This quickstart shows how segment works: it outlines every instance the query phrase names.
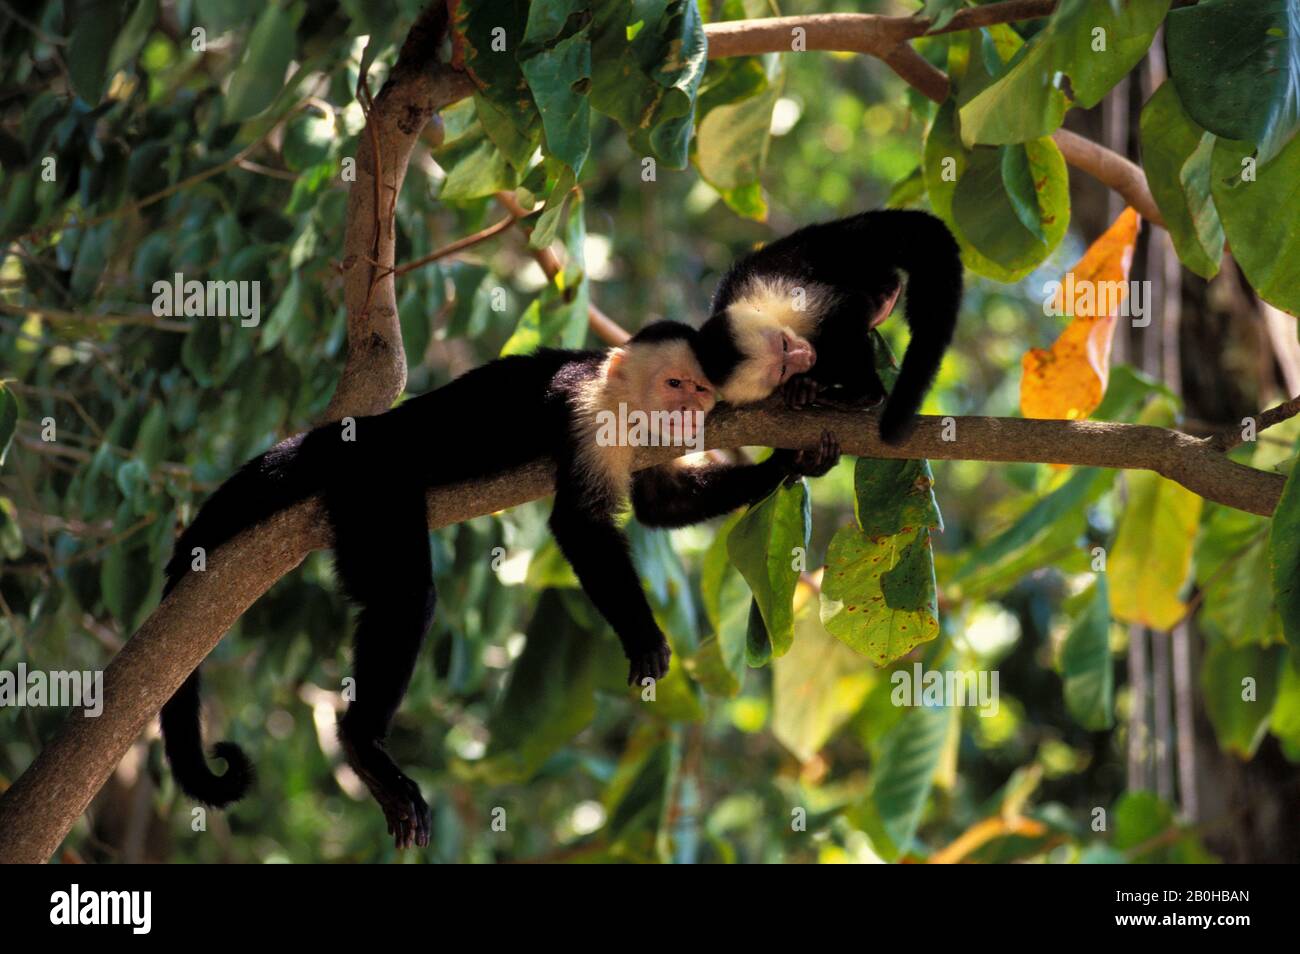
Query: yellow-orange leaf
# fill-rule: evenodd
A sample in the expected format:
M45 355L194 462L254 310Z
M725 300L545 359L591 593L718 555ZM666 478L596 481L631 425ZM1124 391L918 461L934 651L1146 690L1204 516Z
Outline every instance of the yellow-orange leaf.
M1049 349L1031 349L1022 357L1021 410L1026 417L1074 420L1087 417L1100 403L1108 382L1109 356L1115 323L1127 289L1127 281L1141 217L1131 208L1126 208L1066 275L1063 282L1051 283L1044 307L1051 314L1071 314L1073 319Z

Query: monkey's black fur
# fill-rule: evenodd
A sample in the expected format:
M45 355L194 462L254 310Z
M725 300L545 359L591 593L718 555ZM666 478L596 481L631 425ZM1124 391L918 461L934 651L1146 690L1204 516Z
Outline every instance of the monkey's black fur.
M355 419L355 440L343 440L342 423L332 423L289 439L247 464L215 491L180 538L166 570L165 592L170 592L190 570L193 548L203 547L209 559L221 544L293 503L320 493L333 534L337 574L346 595L357 607L354 656L355 696L338 728L347 758L379 802L399 847L428 843L429 813L418 789L384 750L383 740L408 685L436 603L428 540L425 489L490 476L543 456L555 460L557 489L550 525L558 543L592 601L616 632L631 663L631 680L664 675L670 652L651 612L614 514L622 504L620 489L594 478L580 458L581 429L574 428L575 396L600 376L606 352L547 350L495 360L383 414ZM758 465L712 465L679 474L669 465L635 473L630 494L637 517L650 526L679 526L708 519L763 497L791 474L823 474L835 460L823 444L822 452L782 452ZM223 776L214 774L204 757L200 721L199 676L197 669L163 708L161 718L166 752L179 786L194 799L220 808L244 796L252 780L252 765L237 745L223 741L211 753L228 764ZM661 322L632 339L629 350L692 337L689 326Z
M882 399L886 393L875 369L870 334L870 319L899 287L899 268L908 273L905 312L911 335L899 374L880 417L880 435L888 443L898 443L911 432L916 414L934 378L955 329L962 294L963 274L958 244L943 222L930 214L913 210L876 210L825 223L806 226L740 259L727 272L715 293L710 316L700 330L696 349L705 374L721 389L743 358L727 308L743 297L756 280L782 279L796 286L817 284L834 292L820 303L821 313L808 339L816 349L816 362L810 370L787 384L795 393L824 392L844 403L866 405Z

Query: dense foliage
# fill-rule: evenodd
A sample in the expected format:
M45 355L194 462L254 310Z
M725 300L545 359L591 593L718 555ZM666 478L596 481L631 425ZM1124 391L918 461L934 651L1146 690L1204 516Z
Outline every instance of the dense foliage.
M1199 695L1221 749L1247 759L1264 743L1300 762L1299 490L1290 483L1275 521L1214 505L1156 474L1044 465L860 460L714 525L669 534L627 526L652 604L674 647L674 668L648 702L624 687L621 652L546 534L544 500L431 534L441 607L391 743L435 809L433 860L573 859L798 861L927 858L1196 861L1212 857L1169 802L1125 786L1133 696L1123 674L1127 624L1166 630L1190 618L1199 650ZM443 113L444 139L418 151L396 207L399 262L412 261L500 219L499 191L545 208L526 224L397 279L410 393L421 393L502 352L587 343L590 300L630 331L659 316L700 321L719 273L741 251L803 223L889 203L931 208L958 234L970 280L958 339L926 408L939 412L1178 423L1177 389L1104 358L1121 317L1101 309L1044 319L1044 283L1074 273L1127 279L1140 225L1130 212L1103 235L1071 232L1071 172L1051 137L1069 110L1088 110L1141 62L1163 22L1170 77L1140 112L1141 161L1182 265L1207 279L1220 269L1226 245L1260 299L1300 313L1299 16L1286 0L1213 0L1168 12L1169 3L1065 0L1049 18L921 38L914 47L952 79L951 98L936 106L870 56L805 51L706 60L705 22L772 15L768 2L508 0L454 4L452 54L480 88ZM101 669L160 599L161 571L178 528L238 464L318 419L333 390L347 342L338 260L348 186L339 172L365 131L357 84L364 67L376 92L420 4L413 2L67 0L0 16L0 444L7 447L0 479L0 669ZM254 796L199 832L163 765L156 731L140 742L67 845L91 859L362 861L394 857L380 814L340 760L334 729L350 624L326 555L317 553L260 601L205 664L209 735L239 740L259 764ZM262 321L158 316L154 284L184 277L261 282ZM899 705L893 676L927 670L997 673L997 706ZM24 769L64 716L58 709L0 707L0 786ZM1290 465L1297 428L1285 423L1232 455L1266 471ZM563 268L548 277L532 252L561 244ZM945 24L963 3L931 0L925 11ZM825 11L811 0L781 5L785 14ZM1250 394L1259 408L1278 396L1265 383ZM896 320L882 328L895 350L904 342ZM1233 49L1214 41L1235 25Z

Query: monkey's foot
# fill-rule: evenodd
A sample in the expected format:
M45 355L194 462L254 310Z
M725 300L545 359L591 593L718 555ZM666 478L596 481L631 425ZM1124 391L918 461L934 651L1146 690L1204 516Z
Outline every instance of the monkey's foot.
M790 483L801 477L820 477L829 472L838 462L841 452L840 446L834 434L828 430L823 430L818 444L814 447L797 451L794 455Z
M668 673L671 651L666 641L661 640L657 647L648 651L633 654L630 658L628 685L635 686L640 686L644 678L650 678L657 681Z
M395 846L399 849L428 846L430 838L431 818L428 806L422 797L418 785L401 771L386 751L381 740L350 738L345 723L341 726L340 737L348 763L366 785L383 812L386 820L388 833L394 837Z

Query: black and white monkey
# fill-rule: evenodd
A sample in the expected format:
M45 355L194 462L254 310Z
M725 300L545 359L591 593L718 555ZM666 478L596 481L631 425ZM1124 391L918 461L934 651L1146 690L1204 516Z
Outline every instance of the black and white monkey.
M667 321L646 327L624 346L605 351L538 350L535 354L500 358L383 414L355 419L349 441L343 423L333 423L291 438L250 462L216 490L181 536L166 571L169 593L188 573L194 547L210 554L236 534L296 502L320 493L333 534L337 575L346 594L357 607L353 670L356 694L338 726L346 758L380 804L398 848L429 843L430 814L416 784L403 773L385 750L384 739L409 683L435 607L425 501L427 488L494 475L539 457L556 462L556 493L549 526L587 594L616 633L630 662L629 683L664 676L671 652L647 601L615 517L629 496L636 516L648 526L682 527L760 500L781 483L800 475L821 476L836 462L839 449L829 434L811 451L778 451L760 464L653 467L632 473L634 447L598 440L598 422L624 404L629 410L685 412L680 434L690 440L694 412L708 413L716 399L692 352L693 328ZM241 798L252 782L252 766L237 745L222 741L211 752L228 763L224 775L215 775L205 758L200 723L199 676L197 669L161 710L165 750L180 788L199 801L219 808Z
M887 317L900 289L897 268L908 273L905 311L911 334L898 377L880 416L880 435L889 444L906 438L953 335L962 294L962 267L958 245L946 226L932 214L911 210L877 210L800 229L743 257L728 270L715 293L710 316L701 328L696 347L704 371L725 401L738 405L762 400L781 388L790 407L800 407L825 396L843 405L869 406L886 396L875 368L870 330Z

